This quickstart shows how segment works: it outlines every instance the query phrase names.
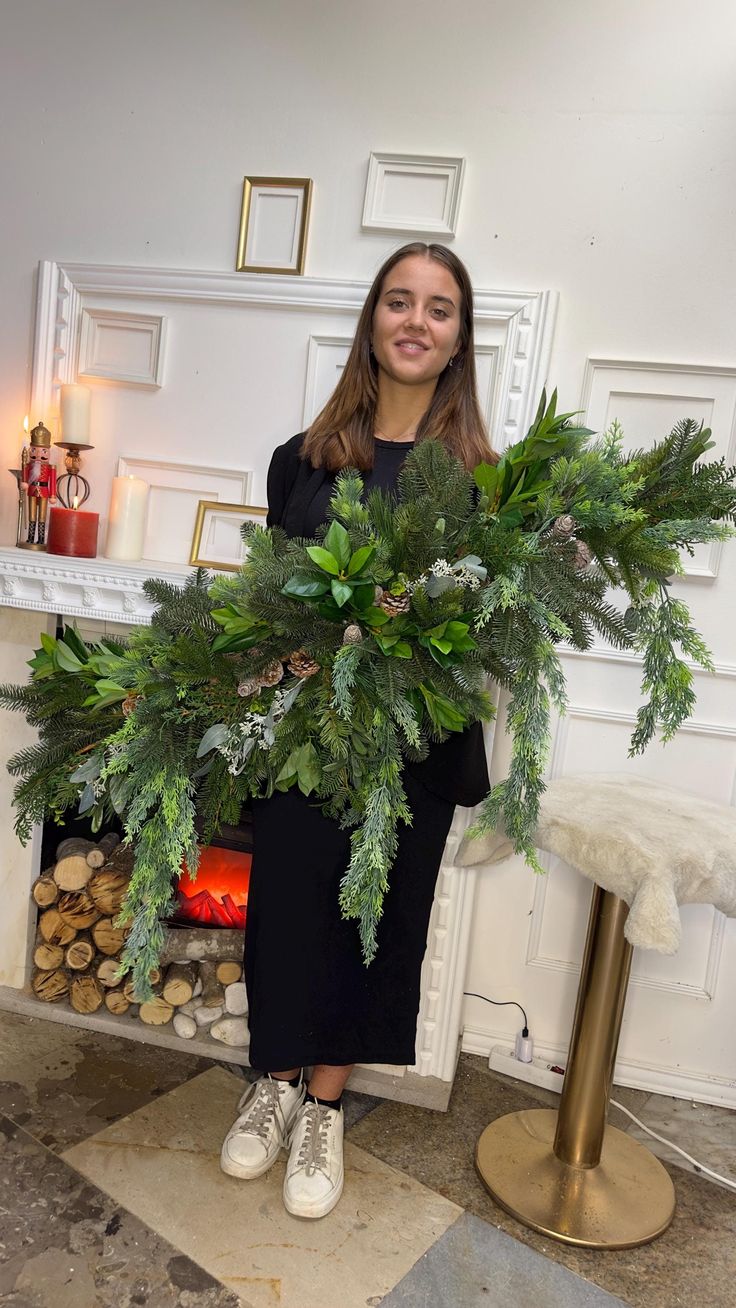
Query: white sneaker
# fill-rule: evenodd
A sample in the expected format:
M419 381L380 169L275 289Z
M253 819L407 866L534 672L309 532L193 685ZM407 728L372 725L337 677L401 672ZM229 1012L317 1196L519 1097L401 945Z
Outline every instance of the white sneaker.
M239 1101L238 1108L242 1110L227 1135L222 1146L220 1163L223 1171L230 1175L245 1179L253 1179L265 1173L276 1160L282 1147L288 1143L290 1130L306 1092L306 1085L301 1077L298 1087L293 1087L286 1081L278 1080L266 1075L252 1084Z
M342 1194L344 1181L343 1150L344 1116L342 1109L333 1109L307 1100L299 1107L292 1131L290 1151L284 1183L283 1196L286 1209L294 1215L307 1218L320 1218L332 1210Z

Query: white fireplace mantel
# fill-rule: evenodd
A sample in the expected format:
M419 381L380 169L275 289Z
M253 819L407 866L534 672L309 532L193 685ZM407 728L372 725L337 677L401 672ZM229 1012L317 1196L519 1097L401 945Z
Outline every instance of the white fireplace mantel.
M155 607L143 592L143 581L153 577L181 586L192 571L190 566L144 560L133 563L121 563L105 559L77 559L9 546L0 547L0 605L11 607L137 625L148 623Z

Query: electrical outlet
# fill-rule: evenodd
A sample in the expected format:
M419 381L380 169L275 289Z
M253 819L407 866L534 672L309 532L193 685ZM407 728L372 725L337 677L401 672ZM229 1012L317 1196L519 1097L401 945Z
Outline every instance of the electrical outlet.
M530 1063L524 1063L517 1059L512 1048L502 1045L494 1045L491 1050L489 1061L489 1068L505 1075L561 1093L564 1076L550 1070L543 1059L534 1057Z

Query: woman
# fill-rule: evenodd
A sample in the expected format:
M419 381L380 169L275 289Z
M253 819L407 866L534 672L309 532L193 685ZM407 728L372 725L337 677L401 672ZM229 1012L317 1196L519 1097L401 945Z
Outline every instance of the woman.
M400 827L398 850L378 930L378 953L370 967L363 964L356 923L341 918L338 903L339 883L350 857L349 834L295 789L253 802L254 850L247 918L244 968L250 1008L251 1064L265 1071L240 1101L241 1111L223 1145L221 1163L227 1173L248 1179L264 1174L285 1144L291 1146L284 1185L284 1205L296 1216L318 1218L333 1209L343 1189L341 1093L355 1063L413 1063L421 970L437 873L456 804L473 806L487 794L488 780L480 724L466 731L432 747L425 762L406 765L404 780L414 824ZM268 525L280 525L290 536L313 536L325 519L337 472L347 466L362 470L365 489L392 490L407 452L428 435L443 441L469 469L482 461L495 462L477 402L473 348L472 289L464 265L445 247L417 242L399 249L382 265L364 305L348 361L333 396L311 427L275 450L268 474ZM307 1085L302 1077L305 1066L313 1069Z

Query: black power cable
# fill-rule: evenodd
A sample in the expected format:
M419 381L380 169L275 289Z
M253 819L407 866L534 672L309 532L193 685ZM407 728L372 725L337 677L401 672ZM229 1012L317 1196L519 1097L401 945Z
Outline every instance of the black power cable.
M524 1008L516 1001L495 1001L475 992L462 992L466 996L479 998L491 1004L498 1006L515 1006L519 1008L522 1013L524 1020L524 1027L522 1033L523 1038L527 1038L529 1034L527 1017Z

